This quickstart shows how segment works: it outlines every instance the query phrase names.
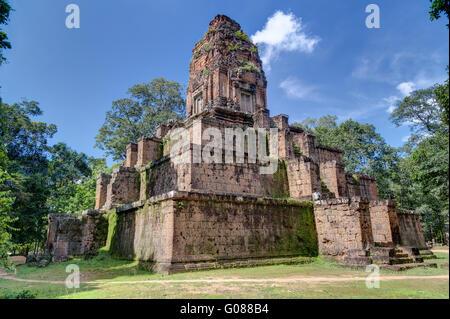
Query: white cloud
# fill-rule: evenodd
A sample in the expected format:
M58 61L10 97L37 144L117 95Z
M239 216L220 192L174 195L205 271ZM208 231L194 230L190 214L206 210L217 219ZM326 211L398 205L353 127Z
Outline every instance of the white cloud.
M405 136L402 138L402 142L406 143L406 141L407 143L410 137L410 135L406 135L408 136Z
M298 79L294 77L289 77L280 83L280 88L282 88L288 97L296 99L311 100L320 100L316 93L316 88L313 86L309 86L304 84Z
M388 107L387 112L390 113L391 113L395 110L396 106L392 105Z
M415 91L415 84L412 82L403 82L399 84L398 84L396 88L405 96L408 96L414 89Z
M396 96L390 96L386 98L383 98L383 103L387 104L388 107L386 111L387 113L391 113L395 110L396 106L396 103L400 98Z
M268 18L267 22L263 29L251 36L252 41L256 44L263 44L262 49L263 47L261 58L267 70L270 70L270 62L277 58L280 52L285 51L294 51L310 53L313 51L320 39L314 36L308 36L303 30L302 20L291 13L286 14L281 11L276 11L272 16Z

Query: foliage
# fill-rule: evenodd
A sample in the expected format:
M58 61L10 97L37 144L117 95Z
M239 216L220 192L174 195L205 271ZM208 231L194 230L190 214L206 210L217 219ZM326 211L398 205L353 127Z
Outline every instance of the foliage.
M201 51L205 52L206 53L207 53L212 50L212 46L211 48L210 44L205 44L201 49Z
M3 24L7 25L6 24L8 23L10 11L12 10L11 7L8 2L4 0L0 0L0 25ZM3 57L2 50L5 49L11 49L11 44L8 40L7 34L1 29L0 30L0 65L7 60Z
M12 184L15 182L7 172L0 167L0 266L8 269L10 268L8 264L9 259L9 255L12 250L11 234L10 233L13 229L10 224L14 221L9 215L14 199L12 196L10 189Z
M251 62L249 61L244 62L246 63L241 62L242 64L240 67L236 68L236 71L245 71L256 72L261 73L261 69L257 66Z
M403 124L409 125L413 133L404 148L405 156L402 160L401 165L402 172L401 180L397 180L397 191L408 194L406 203L401 203L406 208L419 210L422 214L422 219L426 237L442 240L448 223L449 203L448 199L449 193L449 143L448 108L448 78L445 83L422 90L413 91L398 104L399 112L393 112L391 118L396 125Z
M241 30L239 30L235 32L235 35L241 39L245 41L250 42L249 38L247 34Z
M434 134L439 130L441 123L441 112L439 107L439 103L436 98L435 92L438 87L436 85L426 89L416 90L412 92L401 101L398 102L396 107L390 116L391 121L398 126L411 123L411 127L415 133L425 133Z
M444 124L449 125L449 77L447 77L447 79L444 83L437 86L434 92L435 97L440 106L441 111L442 113L441 120ZM447 71L447 76L449 73L449 67L448 65L446 69Z
M56 126L32 120L43 113L36 101L24 101L10 105L3 103L0 107L2 116L1 121L1 137L7 156L5 160L4 168L16 181L14 188L10 189L15 200L8 215L15 220L11 225L18 230L11 233L13 242L22 244L43 242L45 235L46 217L47 211L46 200L50 193L47 180L48 161L47 157L51 148L47 145L47 139L53 136L56 132Z
M105 159L96 159L91 157L87 157L84 153L78 153L72 150L64 143L57 143L52 149L48 173L50 187L52 188L52 195L47 200L47 206L51 212L78 212L88 209L93 209L95 204L95 198L96 180L97 174L106 169L106 163Z
M237 43L235 44L229 44L228 49L228 51L237 51L239 49L239 45Z
M10 231L10 241L13 245L9 249L21 251L26 254L30 248L37 249L44 242L47 223L47 213L52 212L74 212L89 208L93 208L95 200L95 175L99 169L105 169L105 160L91 158L82 153L77 153L63 143L58 143L53 146L48 146L48 141L56 132L56 125L36 121L32 119L43 114L36 101L25 101L10 105L1 103L0 111L2 115L0 122L1 126L1 137L0 167L7 172L14 182L7 184L8 210L9 223L15 230Z
M96 137L96 147L106 151L106 154L112 155L114 160L120 160L125 158L126 152L126 145L132 142L137 142L141 136L153 136L158 125L166 122L171 119L178 120L184 116L184 100L181 85L177 82L165 80L164 78L157 78L148 83L139 84L135 85L128 90L131 97L117 100L113 102L112 110L107 112L105 121Z
M440 18L442 13L445 13L446 16L449 17L450 4L450 0L430 0L431 3L430 8L429 14L432 21ZM449 27L449 24L447 24L447 27Z
M30 290L20 290L22 291L10 293L0 296L0 299L34 299L36 298L36 294L31 292Z

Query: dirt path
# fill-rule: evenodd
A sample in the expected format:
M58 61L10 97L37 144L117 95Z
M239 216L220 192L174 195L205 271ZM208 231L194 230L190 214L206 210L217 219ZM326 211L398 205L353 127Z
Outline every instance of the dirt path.
M179 283L238 283L242 282L259 283L266 283L273 282L277 283L308 282L338 282L365 281L366 277L345 276L339 277L320 277L304 276L302 277L272 278L266 279L243 279L237 278L199 279L171 280L152 280L130 281L117 281L113 282L103 281L87 281L81 283L88 284L102 284L106 285L123 284L156 284ZM423 279L449 279L449 275L437 275L433 276L380 276L381 281ZM10 275L0 274L1 279L32 283L64 284L65 284L65 281L59 281L39 280L18 278Z
M432 248L432 252L447 253L448 255L449 251L450 250L433 250Z

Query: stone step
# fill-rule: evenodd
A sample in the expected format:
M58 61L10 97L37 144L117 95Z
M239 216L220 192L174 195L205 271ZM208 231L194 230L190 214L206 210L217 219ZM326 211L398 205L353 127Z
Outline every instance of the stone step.
M437 268L437 263L425 262L423 263L407 263L403 264L387 265L381 265L380 268L395 271L401 271L414 268L429 268L427 267L433 268Z
M414 263L414 259L409 257L394 257L390 259L391 263L391 264L395 265L396 264L405 264Z
M405 258L409 257L409 254L407 253L394 253L396 254L392 257Z

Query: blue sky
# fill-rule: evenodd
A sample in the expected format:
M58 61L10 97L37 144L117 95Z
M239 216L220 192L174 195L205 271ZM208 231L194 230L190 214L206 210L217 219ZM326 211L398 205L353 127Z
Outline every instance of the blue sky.
M10 1L13 8L10 24L5 28L14 49L4 52L9 62L0 68L0 93L5 103L14 103L23 98L39 101L44 114L39 120L56 124L59 130L52 142L65 142L78 151L97 157L103 156L103 151L94 148L95 137L113 100L125 97L127 89L137 83L147 82L161 76L187 85L189 60L193 46L208 28L209 21L217 14L225 14L236 20L247 34L260 42L268 84L268 105L272 116L281 113L289 115L290 121L300 121L307 117L315 118L328 114L337 115L341 121L350 118L361 122L374 124L381 135L393 146L401 146L409 133L408 127L396 128L388 119L394 100L402 97L412 89L427 87L446 78L445 67L448 63L449 45L446 16L432 23L428 16L429 0L412 0L282 1L219 1L69 0ZM379 6L381 29L368 29L365 25L366 16L365 7L372 2ZM65 8L72 2L80 7L81 24L79 29L67 29Z

